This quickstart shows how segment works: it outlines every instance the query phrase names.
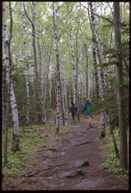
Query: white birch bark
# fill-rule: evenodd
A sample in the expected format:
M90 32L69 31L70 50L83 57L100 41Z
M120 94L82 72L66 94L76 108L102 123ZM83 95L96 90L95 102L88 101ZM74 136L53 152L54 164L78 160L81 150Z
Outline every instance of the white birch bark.
M57 18L57 13L56 2L53 2L53 23L54 31L55 47L56 63L56 78L57 94L57 105L56 120L56 133L60 132L59 131L60 119L60 103L61 99L60 96L61 98L60 91L60 69L59 58L58 47L58 43L57 28L57 22L56 24Z
M101 80L98 86L98 77L97 79L98 73L96 67L97 62L96 60L96 56L98 56L98 60L99 64L102 64L102 62L99 49L98 46L98 42L97 44L99 37L99 27L98 20L97 20L95 15L94 17L94 11L96 15L96 8L97 4L95 2L95 9L93 9L93 3L91 2L89 2L90 9L91 11L91 15L90 22L92 33L93 49L93 55L95 71L96 83L97 93L97 97L100 97L102 101L103 100L103 96L105 89L104 91L105 86L104 88L104 83L103 70L101 66L100 69L100 74ZM105 137L105 113L102 111L100 114L100 127L102 130L100 136L101 137Z
M73 38L73 32L71 28L70 33L70 42L71 50L72 60L73 74L73 86L72 84L73 90L73 100L75 104L76 102L76 71L75 60L74 53Z
M51 97L52 93L52 54L51 54L50 67L50 72L51 70L50 74L50 78L49 91L49 101L51 107L51 101L52 101Z
M98 59L100 66L102 63L102 59L100 53L99 46L98 48L99 34L99 28L98 17L96 16L97 12L97 2L94 2L94 11L92 8L93 13L95 13L94 18L94 25L96 29L96 47L97 51ZM101 83L102 89L101 87L101 91L102 97L105 91L104 78L103 72L103 68L101 67L100 67L100 71Z
M122 13L121 16L121 22L123 22L124 14L124 2L121 2Z
M86 98L90 97L89 96L89 89L88 86L89 88L88 83L88 71L89 67L88 60L88 49L85 41L84 34L83 37L83 41L85 50L86 60Z
M3 2L3 33L3 37L5 49L6 57L6 82L8 87L10 87L10 102L12 115L13 121L13 126L14 124L13 131L13 140L12 149L14 152L18 150L19 150L19 123L18 112L16 102L15 95L13 87L12 77L11 72L11 67L12 63L11 58L11 49L10 51L11 38L12 34L11 35L10 33L10 41L8 38L7 33L7 29L5 19L6 21L5 10L5 3ZM12 15L11 11L12 11L11 7L11 3L9 4L10 12L10 19L12 20ZM12 25L12 22L11 20L11 24ZM11 33L13 32L12 31L11 29ZM13 27L11 26L11 28Z
M38 68L37 63L38 61L37 56L36 41L36 37L35 22L36 13L35 10L35 2L32 2L32 17L33 15L32 24L32 29L33 43L32 42L33 46L34 55L35 67L35 77L36 85L38 85Z
M97 98L101 97L100 96L99 82L98 71L96 65L97 65L97 61L96 46L96 37L95 30L94 19L94 15L92 11L92 2L89 2L88 4L91 11L91 16L88 8L88 13L90 24L91 29L92 33L92 47L93 59L95 74L96 91Z
M29 116L29 109L28 108L30 104L30 100L29 96L30 98L29 89L29 69L28 71L29 67L29 62L27 50L26 40L25 21L24 5L24 2L21 2L22 10L22 18L23 30L24 44L24 50L26 62L26 87L27 101L27 105L28 105L27 109L26 124L28 125L30 121Z

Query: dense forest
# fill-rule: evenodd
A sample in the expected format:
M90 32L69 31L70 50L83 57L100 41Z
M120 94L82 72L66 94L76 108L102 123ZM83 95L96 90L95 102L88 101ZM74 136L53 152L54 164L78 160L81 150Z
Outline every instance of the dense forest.
M9 165L10 160L22 149L21 142L22 138L28 130L33 128L34 125L41 125L46 133L52 116L55 116L53 130L55 131L55 135L59 135L62 126L66 126L66 118L72 101L77 105L77 116L80 122L83 116L82 111L82 107L88 97L93 105L92 109L93 116L99 116L99 139L105 139L108 132L112 138L114 149L114 153L119 161L119 167L127 171L129 166L128 160L129 152L128 144L129 140L129 79L129 14L130 2L39 2L31 1L27 2L3 1L2 6L2 89L2 169ZM57 101L57 110L53 107ZM116 137L116 131L119 135Z

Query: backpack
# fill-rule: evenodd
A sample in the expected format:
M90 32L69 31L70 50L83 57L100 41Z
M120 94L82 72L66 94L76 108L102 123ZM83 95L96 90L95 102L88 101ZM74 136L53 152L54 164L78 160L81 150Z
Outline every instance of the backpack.
M71 106L70 109L71 113L76 113L77 109L77 107L75 106Z

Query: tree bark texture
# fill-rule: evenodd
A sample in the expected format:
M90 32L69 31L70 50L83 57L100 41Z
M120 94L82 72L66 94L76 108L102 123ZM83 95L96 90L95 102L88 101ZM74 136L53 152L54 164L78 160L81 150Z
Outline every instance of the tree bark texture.
M11 2L9 2L9 6L10 20L10 27L9 40L7 34L7 30L6 23L3 24L4 40L5 49L6 57L6 80L8 88L11 91L9 92L10 98L10 102L12 114L14 128L13 126L13 136L12 147L12 151L15 152L18 150L19 150L19 122L17 106L16 101L15 95L13 87L12 76L12 64L11 51L11 47L12 31L13 21L12 17L12 13ZM5 5L3 1L3 15L5 21Z
M118 110L119 123L120 137L120 167L124 169L127 169L127 131L125 119L124 108L124 104L122 100L123 93L124 95L123 89L120 85L118 88L117 86L117 92ZM119 2L114 2L113 4L114 8L114 12L113 16L114 22L114 27L115 41L115 45L116 51L122 52L121 51L121 39L120 22L120 11ZM116 58L116 82L118 83L122 83L123 81L122 61L122 54L120 53L119 52Z
M57 105L56 120L56 133L60 132L59 131L60 119L60 104L61 100L60 87L60 68L59 57L58 46L58 42L57 27L57 22L56 24L57 18L57 13L56 2L53 2L53 27L54 31L55 47L56 63L56 78L57 94Z
M24 6L24 2L21 2L22 8L22 18L23 30L24 44L24 50L26 62L26 87L27 101L27 112L26 121L26 125L28 125L30 121L29 118L29 110L30 100L29 96L30 98L29 89L29 62L27 50L26 39L26 34L25 23L25 19Z
M71 28L70 33L70 41L71 51L72 61L73 75L73 86L72 84L73 90L73 100L75 104L76 102L76 73L75 58L74 53L73 38L73 32Z
M88 49L85 41L84 34L83 37L83 41L85 50L86 60L86 98L90 97L89 96L89 89L88 86L89 88L88 83L88 71L89 67L88 60Z
M88 3L91 11L91 16L88 10L88 14L90 22L90 23L92 34L92 47L93 59L94 65L95 75L96 89L96 93L98 99L100 97L99 88L99 84L98 71L96 65L97 65L97 61L96 57L97 59L96 50L96 39L95 30L94 19L94 15L92 11L92 2L90 2Z

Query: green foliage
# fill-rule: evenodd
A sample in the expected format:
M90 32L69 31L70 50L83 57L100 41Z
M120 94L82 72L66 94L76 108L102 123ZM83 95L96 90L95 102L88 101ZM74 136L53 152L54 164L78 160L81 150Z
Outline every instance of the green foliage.
M106 137L103 141L103 139L99 139L101 140L103 145L102 152L101 156L103 156L105 160L100 166L101 167L106 169L111 172L115 173L117 175L122 175L124 177L128 177L128 175L129 171L127 169L126 171L119 167L120 165L120 161L116 156L114 148L113 140L112 140L110 132L110 128L108 126L106 129ZM119 129L114 129L116 130L113 130L115 138L116 138L117 146L119 152L120 150L120 144L119 133ZM128 144L129 146L129 128L127 131L128 135L127 133ZM129 154L128 157L129 159Z
M26 168L26 164L25 161L29 159L32 155L32 151L30 150L34 150L37 147L41 145L43 141L38 135L38 137L34 137L38 134L35 132L33 132L33 128L36 129L36 126L37 126L39 130L43 130L43 127L38 125L34 125L32 127L32 132L27 134L26 132L26 137L21 136L20 139L20 151L17 152L13 154L12 149L11 151L12 142L11 144L12 138L12 128L9 128L8 131L9 131L8 134L8 163L5 167L4 164L4 157L2 156L2 172L5 176L17 174L18 175ZM22 128L20 128L20 133L22 132ZM2 148L2 153L3 155L3 146Z
M62 126L61 125L60 130L57 134L59 136L67 135L69 132L69 127L67 126Z

